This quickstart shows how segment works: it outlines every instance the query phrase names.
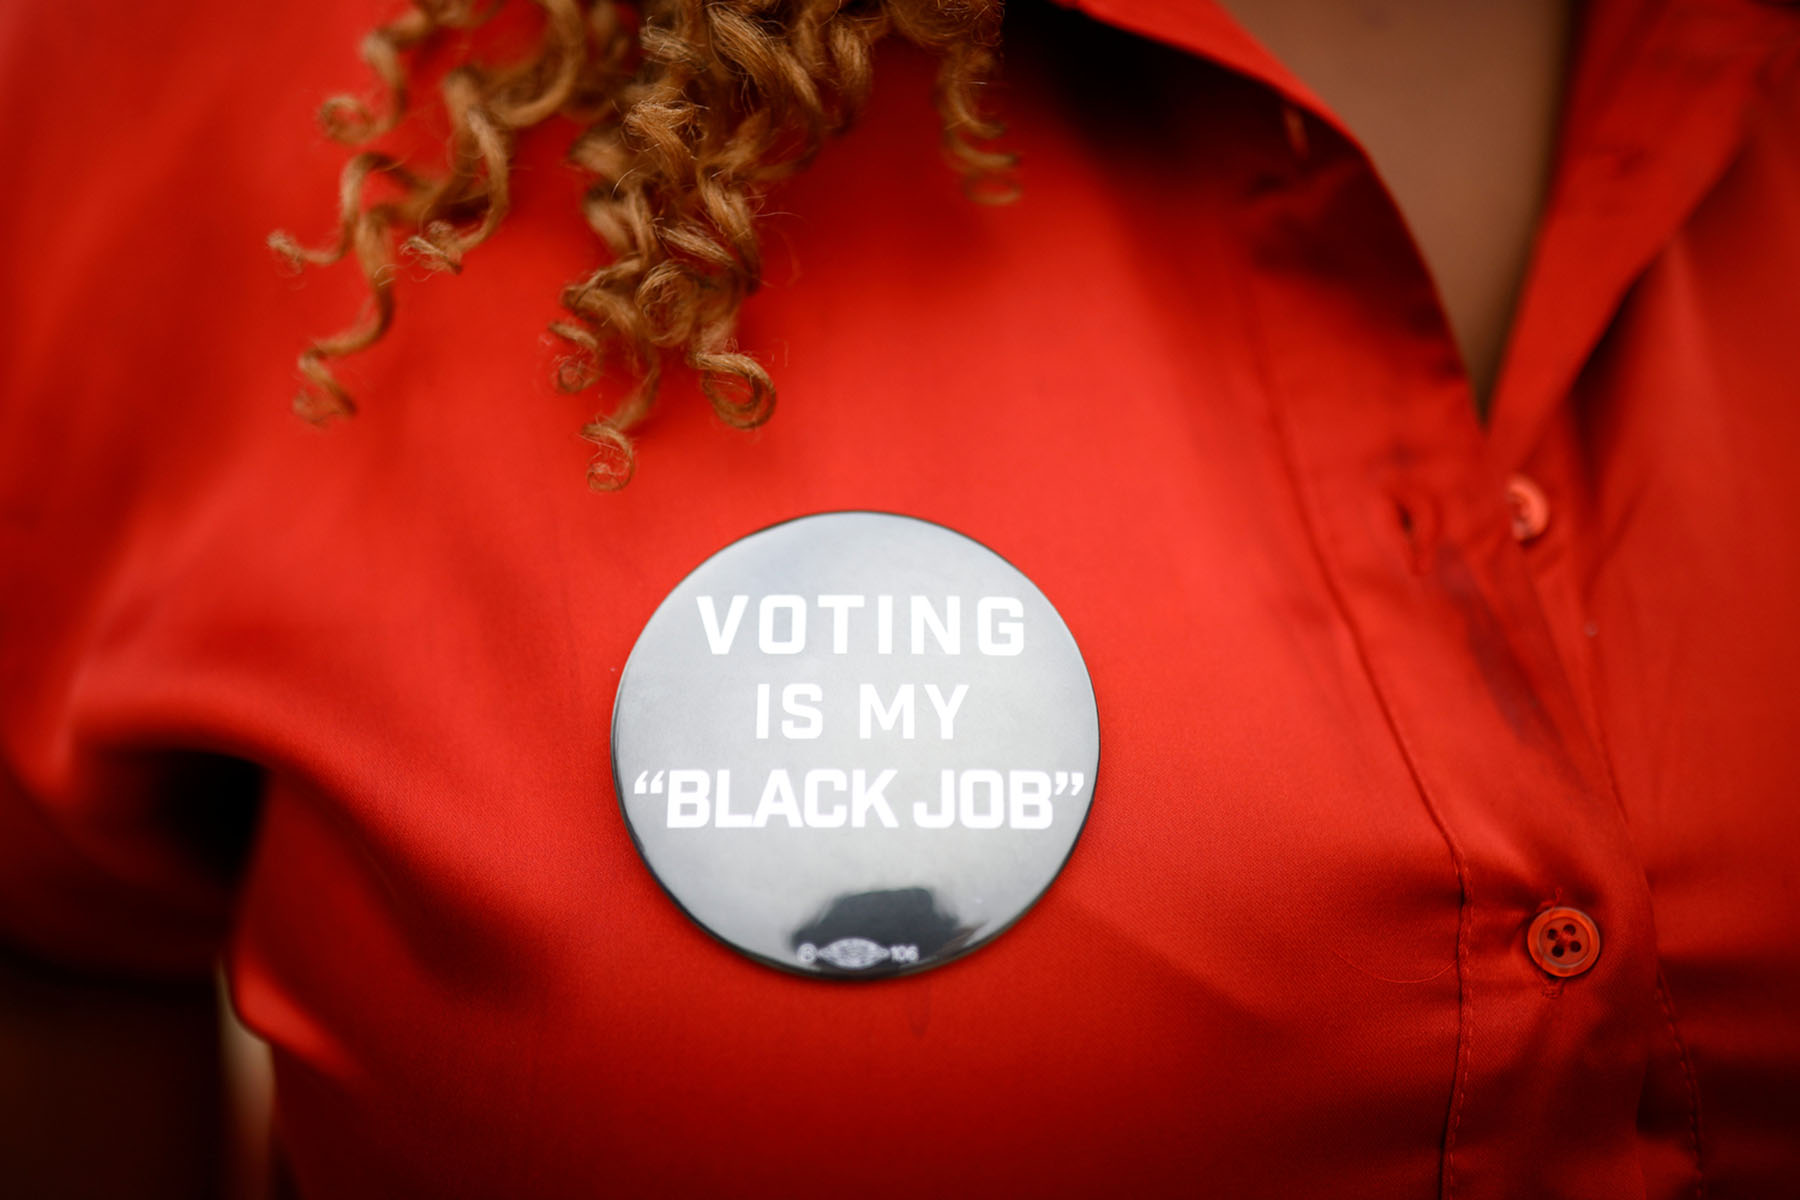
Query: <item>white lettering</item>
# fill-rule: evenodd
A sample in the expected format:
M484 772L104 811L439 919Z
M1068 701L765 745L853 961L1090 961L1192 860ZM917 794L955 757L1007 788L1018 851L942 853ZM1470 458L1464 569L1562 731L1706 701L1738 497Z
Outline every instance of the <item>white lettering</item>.
M838 594L825 594L818 597L818 605L832 613L832 653L841 655L848 653L849 637L849 614L851 610L864 608L865 598L860 595Z
M803 821L787 770L776 768L768 777L751 824L757 828L765 827L772 816L779 815L785 817L790 827L801 828ZM723 809L721 805L721 825L723 825Z
M717 828L737 828L750 827L753 822L752 814L735 813L730 810L729 772L721 769L719 776L714 815L714 823ZM671 772L671 778L676 773Z
M806 603L801 596L786 594L776 594L763 597L759 606L759 622L758 635L759 647L764 654L777 655L797 654L804 648L806 637ZM775 614L783 609L789 613L788 637L779 641L775 635Z
M847 792L848 784L845 774L842 770L820 768L807 771L804 780L805 823L810 827L821 828L836 828L844 825L847 818L846 805L840 800L827 809L820 808L820 791L828 785L839 792Z
M782 722L782 734L790 740L811 740L822 736L822 713L815 705L823 699L823 691L819 685L810 683L793 683L783 687L782 701L783 709L788 716Z
M934 812L927 808L924 801L916 801L913 810L914 823L920 828L935 829L949 828L956 820L956 771L944 768L940 773L940 808Z
M1035 770L1013 770L1009 772L1010 827L1017 829L1048 829L1053 822L1053 809L1050 802L1051 780L1047 772Z
M899 825L883 793L886 786L892 781L896 774L895 769L883 769L872 787L868 785L865 770L855 769L852 775L852 825L858 828L865 827L867 814L873 810L883 826L893 829Z
M925 692L937 713L940 725L940 736L945 740L954 740L954 721L961 704L968 693L968 684L957 684L947 702L936 685L928 683L924 685Z
M925 632L928 625L943 654L959 655L961 642L960 597L954 596L945 597L945 611L941 620L928 597L914 594L911 598L911 653L917 655L925 653Z
M1012 597L983 597L977 603L977 645L982 654L993 656L1016 656L1022 652L1024 643L1023 622L1024 609L1021 601ZM995 616L1002 613L1014 619L996 622Z
M789 769L775 768L767 775L754 813L731 810L730 770L668 770L666 820L669 828L766 828L780 818L789 828L900 827L886 791L899 774L895 768L881 769L872 781L864 769L812 768L805 772L798 791ZM1054 797L1062 792L1051 772L1039 770L941 769L936 804L916 799L911 808L912 824L925 830L950 828L1044 830L1055 823ZM635 794L661 794L665 772L658 771L652 781L647 771L640 773Z
M693 828L706 826L710 813L709 793L711 780L708 772L701 770L673 770L668 773L667 811L667 828ZM729 772L721 771L721 787Z
M696 598L709 648L713 655L725 655L729 652L748 604L748 596L739 594L732 596L724 622L721 626L713 596L703 595Z
M974 829L991 829L1000 827L1006 819L1005 784L997 770L978 769L962 772L959 784L960 816L963 826ZM985 789L987 807L983 809L977 796L978 789Z
M872 737L874 724L879 723L883 730L892 732L898 722L902 738L910 740L915 736L914 688L912 684L900 684L892 705L884 707L873 684L864 683L859 686L859 736L865 740Z
M906 619L906 652L915 655L936 654L961 655L964 643L964 596L874 595L873 653L885 656L895 654L896 621ZM757 598L757 646L763 654L786 656L803 653L808 645L809 604L805 598L795 594L771 594ZM974 648L985 656L1017 656L1023 652L1025 606L1018 597L985 595L975 602ZM851 654L854 635L868 646L868 627L854 623L851 615L870 607L868 595L828 592L815 597L820 621L829 621L831 654ZM732 653L752 597L734 593L721 616L716 596L698 595L696 601L709 651L716 656ZM896 617L897 598L906 604L906 613Z

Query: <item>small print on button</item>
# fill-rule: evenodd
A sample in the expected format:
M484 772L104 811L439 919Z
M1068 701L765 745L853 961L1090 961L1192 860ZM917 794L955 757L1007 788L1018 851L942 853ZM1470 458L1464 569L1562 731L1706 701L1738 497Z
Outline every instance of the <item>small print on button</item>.
M1535 964L1548 974L1560 978L1577 976L1591 968L1599 956L1601 945L1598 927L1586 914L1574 908L1556 907L1539 914L1531 924L1527 937L1528 950Z

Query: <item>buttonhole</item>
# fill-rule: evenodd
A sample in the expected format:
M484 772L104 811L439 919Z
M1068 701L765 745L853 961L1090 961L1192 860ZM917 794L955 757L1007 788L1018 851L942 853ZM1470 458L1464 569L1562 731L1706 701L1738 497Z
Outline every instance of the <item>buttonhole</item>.
M1394 493L1391 498L1394 506L1395 518L1406 545L1409 566L1413 574L1423 576L1430 571L1438 540L1438 518L1436 504L1426 495L1411 493Z

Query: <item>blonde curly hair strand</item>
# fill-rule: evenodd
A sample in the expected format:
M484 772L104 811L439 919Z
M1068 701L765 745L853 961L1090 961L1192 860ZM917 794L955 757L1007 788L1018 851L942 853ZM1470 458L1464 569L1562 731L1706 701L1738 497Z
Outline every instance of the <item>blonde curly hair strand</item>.
M307 247L283 231L270 235L270 246L296 269L353 258L370 288L371 302L353 325L309 344L298 359L304 382L295 410L315 423L355 413L355 405L329 364L375 344L392 325L399 254L454 274L467 253L495 234L510 207L510 171L518 135L562 112L582 124L568 157L593 179L583 200L584 216L606 249L608 260L561 292L567 317L550 326L573 350L557 367L557 387L574 393L598 384L606 352L619 350L635 382L626 396L581 431L597 449L587 471L590 487L613 491L630 481L637 457L631 433L654 404L668 352L694 370L716 415L733 426L750 429L770 417L777 391L766 369L734 342L737 312L763 279L756 210L771 185L811 164L827 139L852 125L871 92L871 48L890 32L939 56L936 97L945 147L975 200L1006 201L1013 157L990 148L1002 127L981 110L978 94L997 68L1000 0L647 0L635 9L605 0L530 0L541 11L542 35L529 58L496 67L461 61L444 74L440 90L451 130L445 169L433 175L375 147L354 154L340 175L336 236L323 246ZM409 109L412 55L454 32L475 30L499 8L465 0L414 0L404 15L366 35L361 53L386 93L378 105L345 94L327 99L318 116L329 137L360 148L390 133ZM378 178L391 184L377 200L370 186Z

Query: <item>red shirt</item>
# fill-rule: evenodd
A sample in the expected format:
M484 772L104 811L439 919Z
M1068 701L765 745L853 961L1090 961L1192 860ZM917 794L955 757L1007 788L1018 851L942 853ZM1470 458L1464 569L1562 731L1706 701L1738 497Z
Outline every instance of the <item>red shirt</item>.
M643 433L639 477L619 496L589 495L575 430L597 402L549 389L557 290L596 261L556 130L526 139L512 217L457 281L406 277L393 334L345 368L365 415L321 436L285 414L297 346L355 312L352 271L283 278L261 247L271 227L323 235L342 151L306 130L319 98L356 75L348 50L379 13L355 0L267 8L206 0L171 17L136 6L20 5L0 21L6 162L0 326L0 929L36 952L142 971L200 967L223 945L236 1005L276 1053L280 1134L305 1196L1148 1194L1517 1197L1771 1197L1800 1188L1800 770L1799 504L1800 15L1743 0L1596 3L1583 18L1554 185L1489 424L1479 424L1438 300L1393 202L1339 122L1211 5L1093 0L1090 13L1162 46L1037 8L1016 14L1005 97L1026 198L999 211L967 204L939 162L922 58L887 48L865 125L769 204L770 285L747 308L740 337L779 377L782 411L752 436L723 429L678 379ZM1106 744L1087 832L1043 902L992 945L937 971L858 987L793 978L734 955L682 917L640 863L617 813L606 738L617 673L653 607L694 564L745 533L794 515L855 507L909 513L961 529L1014 561L1056 603L1088 660ZM1527 931L1553 905L1587 913L1604 939L1592 968L1562 980L1538 968ZM234 886L207 868L201 834L244 823L261 806L252 855ZM1521 542L1507 481L1518 475L1548 523Z

